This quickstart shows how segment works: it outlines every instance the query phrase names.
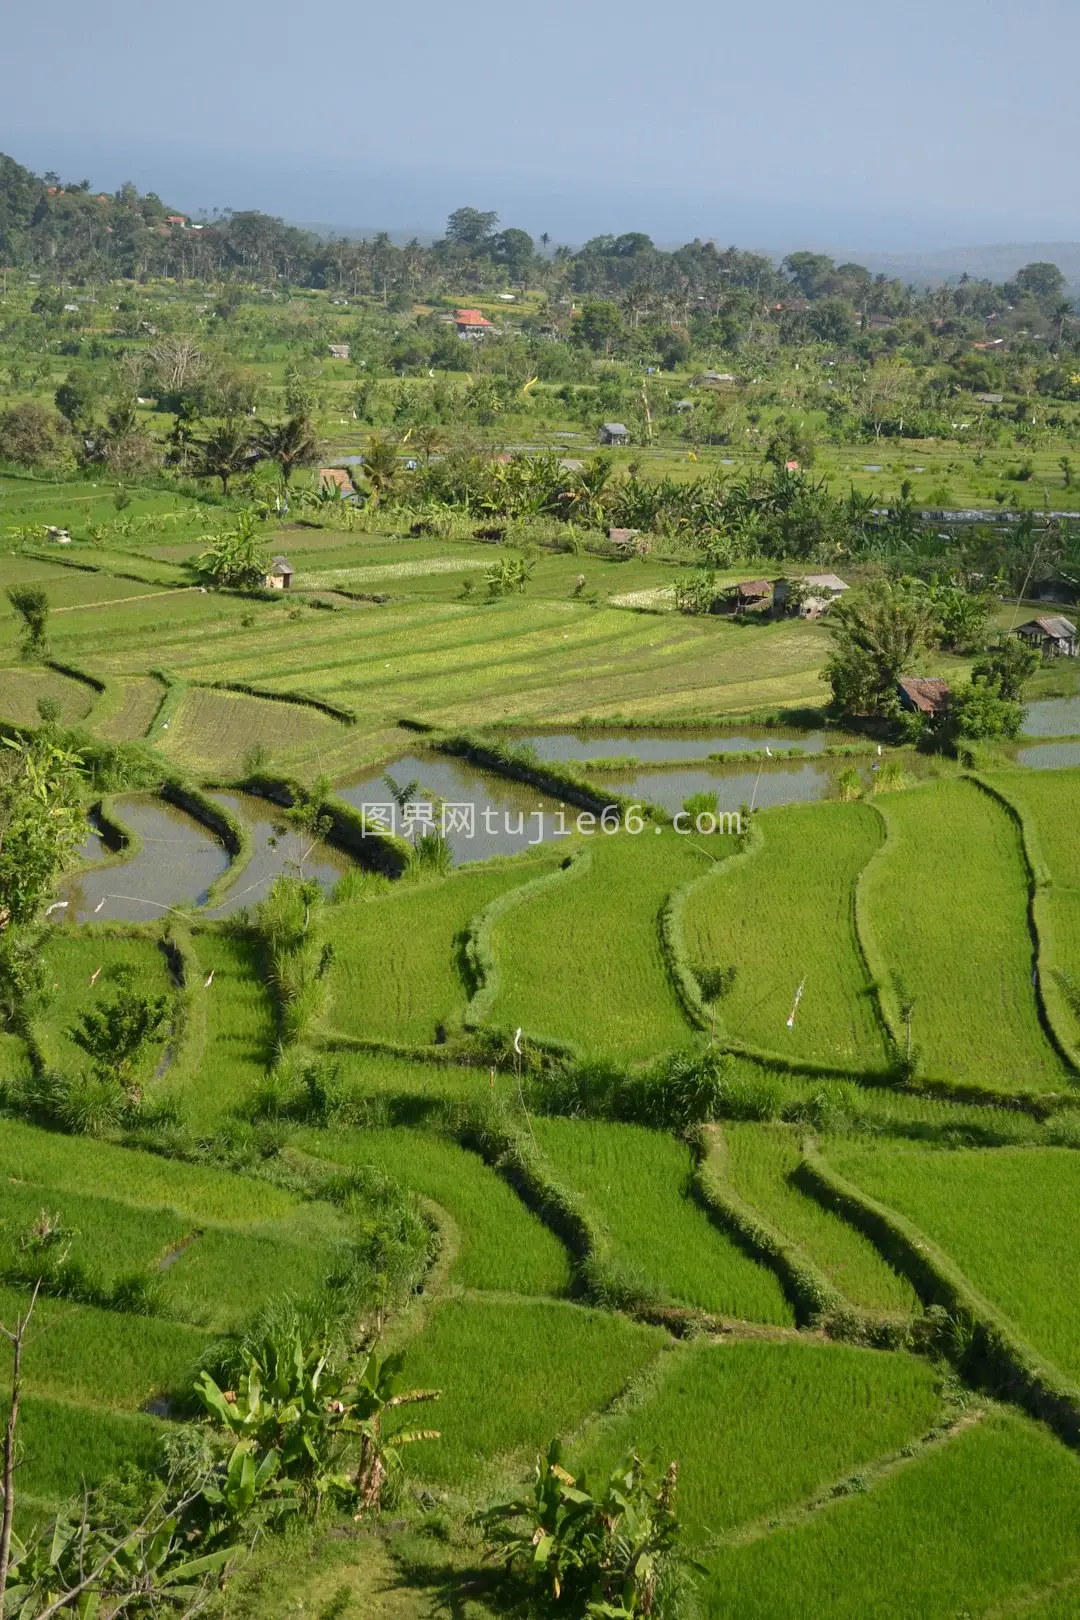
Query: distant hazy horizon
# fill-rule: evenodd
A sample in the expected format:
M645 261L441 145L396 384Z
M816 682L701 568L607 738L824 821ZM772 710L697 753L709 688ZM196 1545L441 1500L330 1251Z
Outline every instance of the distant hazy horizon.
M50 7L10 7L4 21L5 92L0 147L27 165L111 188L128 178L188 210L254 207L284 217L336 226L438 231L450 210L464 204L497 211L505 222L573 244L595 234L639 229L664 242L701 237L774 251L848 244L865 254L910 254L975 244L1070 242L1080 237L1080 182L1072 153L1074 66L1080 44L1080 9L1068 0L1038 0L988 11L982 0L909 0L901 16L869 17L857 0L776 0L767 18L730 0L690 0L677 12L630 0L618 10L554 0L541 17L519 15L488 0L466 0L450 14L430 0L417 0L406 17L386 6L322 12L310 22L281 0L190 0L181 17L127 0L54 0Z

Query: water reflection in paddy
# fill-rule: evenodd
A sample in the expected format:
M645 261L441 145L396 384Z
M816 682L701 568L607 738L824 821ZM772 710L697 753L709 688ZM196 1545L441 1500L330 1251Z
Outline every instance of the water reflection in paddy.
M283 873L295 876L301 871L298 863L303 853L302 871L304 877L315 879L327 893L353 864L346 854L320 841L308 852L309 840L290 830L279 836L275 831L276 822L273 808L267 800L239 792L213 791L207 796L228 810L246 825L252 842L251 858L221 901L209 909L208 915L215 918L231 915L245 906L253 906L263 899L274 878Z
M738 810L744 803L759 808L823 799L832 791L834 773L819 764L808 763L800 766L773 766L736 770L685 769L634 773L604 774L596 779L604 786L632 799L656 803L675 814L690 796L705 792L716 795L720 810Z
M221 841L205 826L180 809L152 795L130 795L116 802L117 819L141 839L141 848L129 859L71 876L61 887L57 897L68 902L63 914L69 920L142 921L151 919L170 907L202 904L211 883L227 869L230 857ZM84 846L91 858L104 856L105 846L99 831L92 829Z
M1035 769L1054 769L1080 765L1080 741L1041 744L1019 749L1016 757L1017 763Z
M560 803L530 787L480 771L465 760L443 756L409 754L374 768L335 791L358 810L364 805L391 808L392 797L383 777L387 773L402 787L414 780L420 784L414 802L434 805L435 827L440 829L439 799L447 806L443 823L455 863L471 862L497 855L515 854L532 844L558 836ZM395 811L395 828L400 835L407 828L402 812ZM573 813L568 810L564 822L568 833L572 825ZM466 827L471 810L472 834Z
M1044 699L1029 703L1025 710L1023 728L1025 735L1036 737L1059 737L1080 736L1080 696L1064 698Z
M774 751L798 748L809 754L820 754L830 742L842 742L850 739L821 731L807 732L759 727L746 727L737 732L705 733L699 734L620 731L597 733L567 733L535 735L516 739L533 747L542 761L567 762L620 757L633 757L643 762L658 761L703 760L714 754L752 752L771 747Z

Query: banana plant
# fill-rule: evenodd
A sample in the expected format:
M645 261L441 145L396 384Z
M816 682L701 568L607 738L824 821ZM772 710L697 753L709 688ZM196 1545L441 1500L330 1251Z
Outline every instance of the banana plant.
M601 1620L630 1620L659 1615L664 1573L681 1558L678 1548L680 1529L675 1513L676 1466L673 1462L658 1485L648 1478L637 1454L630 1454L615 1468L600 1494L591 1493L584 1475L576 1477L562 1466L561 1446L556 1439L537 1463L533 1485L525 1495L487 1510L478 1517L487 1534L489 1555L500 1559L508 1572L533 1587L543 1612Z
M207 1414L237 1439L222 1492L230 1490L238 1507L252 1495L247 1511L264 1491L295 1491L319 1505L327 1494L355 1504L361 1512L380 1505L387 1483L399 1469L401 1447L418 1439L439 1438L436 1430L407 1434L383 1428L386 1415L404 1405L437 1399L439 1391L400 1391L401 1358L380 1359L372 1349L356 1374L331 1366L327 1347L305 1347L298 1332L287 1348L268 1338L251 1359L235 1390L222 1390L205 1370L195 1388Z
M82 1620L93 1620L103 1605L114 1614L138 1597L161 1593L188 1607L237 1556L240 1548L232 1540L210 1552L191 1556L180 1513L171 1513L159 1504L139 1525L124 1531L100 1513L92 1492L60 1513L29 1545L14 1540L4 1611L9 1620L39 1620L61 1610Z

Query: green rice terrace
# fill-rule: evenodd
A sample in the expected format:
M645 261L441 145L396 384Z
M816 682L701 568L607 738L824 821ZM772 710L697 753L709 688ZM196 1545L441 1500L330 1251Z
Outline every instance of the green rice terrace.
M237 506L155 486L128 491L14 474L0 478L5 607L0 626L0 1320L21 1342L0 1341L0 1404L18 1417L9 1490L22 1589L35 1534L59 1524L49 1579L71 1594L80 1533L94 1557L145 1558L183 1532L190 1550L154 1612L479 1620L494 1614L883 1620L1080 1613L1080 683L1074 656L1032 665L1012 732L952 737L828 701L834 618L677 610L687 560L662 540L628 558L593 534L581 547L476 536L472 520L432 526L393 509L244 515L267 556L288 555L288 589L212 582L192 561L237 523ZM648 1573L618 1608L553 1572L571 1510L605 1494L611 1475L649 1522ZM927 644L916 672L983 694L974 646ZM987 607L986 644L1046 607L998 595ZM526 589L490 586L496 562L531 557ZM882 572L865 559L846 571L871 600ZM488 1511L533 1489L538 1473L549 1506ZM747 567L717 570L717 589L746 581ZM504 1555L507 1523L527 1549Z

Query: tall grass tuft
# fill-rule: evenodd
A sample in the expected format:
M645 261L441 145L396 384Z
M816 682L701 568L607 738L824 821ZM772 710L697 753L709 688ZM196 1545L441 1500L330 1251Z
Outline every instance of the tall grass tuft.
M325 1009L329 985L327 976L332 959L332 947L323 940L318 926L324 897L318 883L282 875L276 878L265 900L255 910L255 928L263 946L268 976L277 996L279 1032L283 1045L291 1046L302 1038Z

